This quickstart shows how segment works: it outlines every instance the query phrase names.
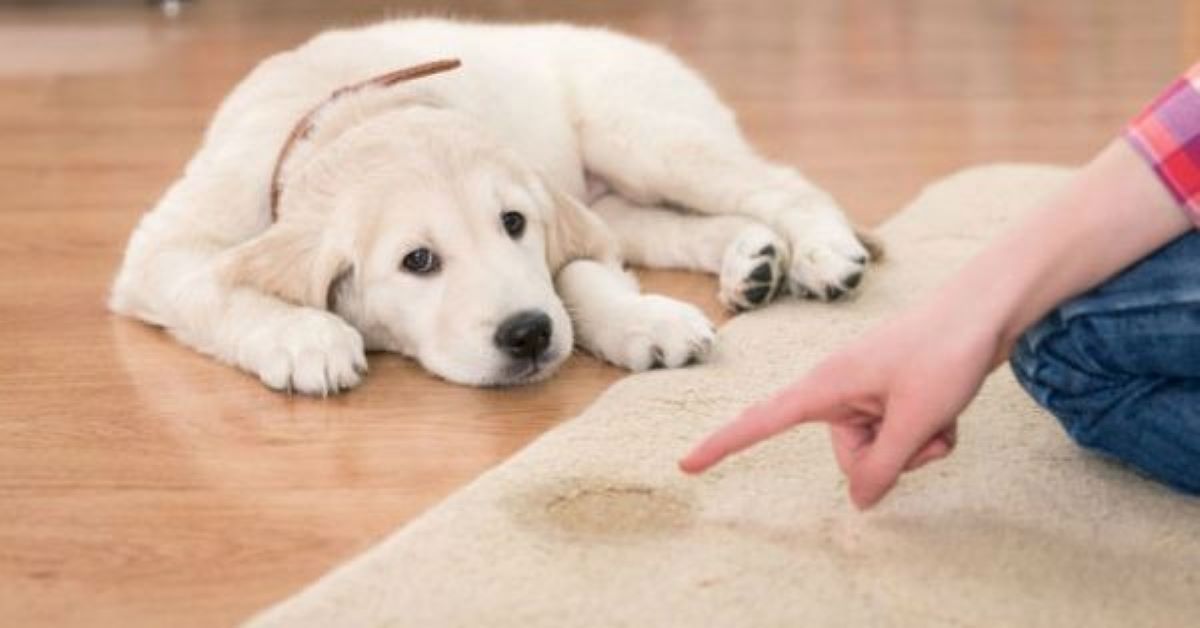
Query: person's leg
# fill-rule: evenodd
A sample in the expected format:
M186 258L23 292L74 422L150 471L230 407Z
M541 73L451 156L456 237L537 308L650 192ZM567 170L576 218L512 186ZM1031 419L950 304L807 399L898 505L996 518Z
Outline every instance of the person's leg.
M1200 495L1200 233L1190 232L1090 292L1065 303L1026 332L1014 347L1011 364L1017 379L1033 398L1060 420L1070 435L1082 446L1113 456L1156 480L1186 492Z

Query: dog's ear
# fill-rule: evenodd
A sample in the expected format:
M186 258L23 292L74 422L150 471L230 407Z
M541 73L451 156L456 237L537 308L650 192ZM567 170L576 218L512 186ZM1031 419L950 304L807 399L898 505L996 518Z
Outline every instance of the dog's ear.
M578 259L590 259L607 263L617 263L620 258L620 249L616 237L598 216L580 202L549 184L542 185L549 198L551 207L547 223L546 246L546 257L551 273L555 274L569 262Z
M230 250L220 270L221 278L230 285L250 287L294 304L324 309L331 308L335 289L352 271L352 264L349 258L338 251L326 233L324 222L319 217L303 215L285 217L254 238Z

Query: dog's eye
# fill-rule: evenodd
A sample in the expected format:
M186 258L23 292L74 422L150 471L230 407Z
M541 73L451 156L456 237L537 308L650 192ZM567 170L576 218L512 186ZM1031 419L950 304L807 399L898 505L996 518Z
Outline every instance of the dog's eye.
M419 248L410 252L403 258L402 263L403 268L408 271L415 274L428 274L437 271L440 267L440 260L433 252L426 248Z
M502 221L505 231L513 238L519 238L524 231L526 222L524 217L521 213L514 211L507 211L501 214Z

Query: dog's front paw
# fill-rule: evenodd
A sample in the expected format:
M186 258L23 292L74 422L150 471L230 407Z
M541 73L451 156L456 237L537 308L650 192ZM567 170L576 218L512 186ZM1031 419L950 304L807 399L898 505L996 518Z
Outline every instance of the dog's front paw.
M622 324L613 340L616 346L607 355L614 363L634 371L641 371L654 368L676 368L703 361L711 350L716 334L711 324L701 311L694 306L658 295L640 295L624 313Z
M735 313L759 307L768 303L775 297L784 279L789 249L788 244L772 230L763 225L755 223L743 229L727 247L724 253L719 280L720 287L718 299L725 308Z
M322 396L349 389L360 383L367 369L363 340L359 332L338 317L323 311L304 309L289 314L282 322L264 328L245 340L241 348L239 362L257 375L269 388Z
M791 254L787 284L789 291L799 297L833 301L854 290L860 283L871 256L856 236L853 229L842 218L838 209L830 207L797 215L784 223L784 229L791 246Z

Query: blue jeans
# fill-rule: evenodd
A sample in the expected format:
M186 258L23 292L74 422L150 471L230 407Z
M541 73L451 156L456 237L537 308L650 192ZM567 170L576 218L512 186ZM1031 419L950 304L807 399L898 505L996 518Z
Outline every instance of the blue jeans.
M1058 418L1072 438L1084 447L1111 456L1152 478L1187 493L1200 494L1200 231L1184 235L1090 292L1067 302L1024 333L1012 351L1011 365L1018 381L1034 399Z

